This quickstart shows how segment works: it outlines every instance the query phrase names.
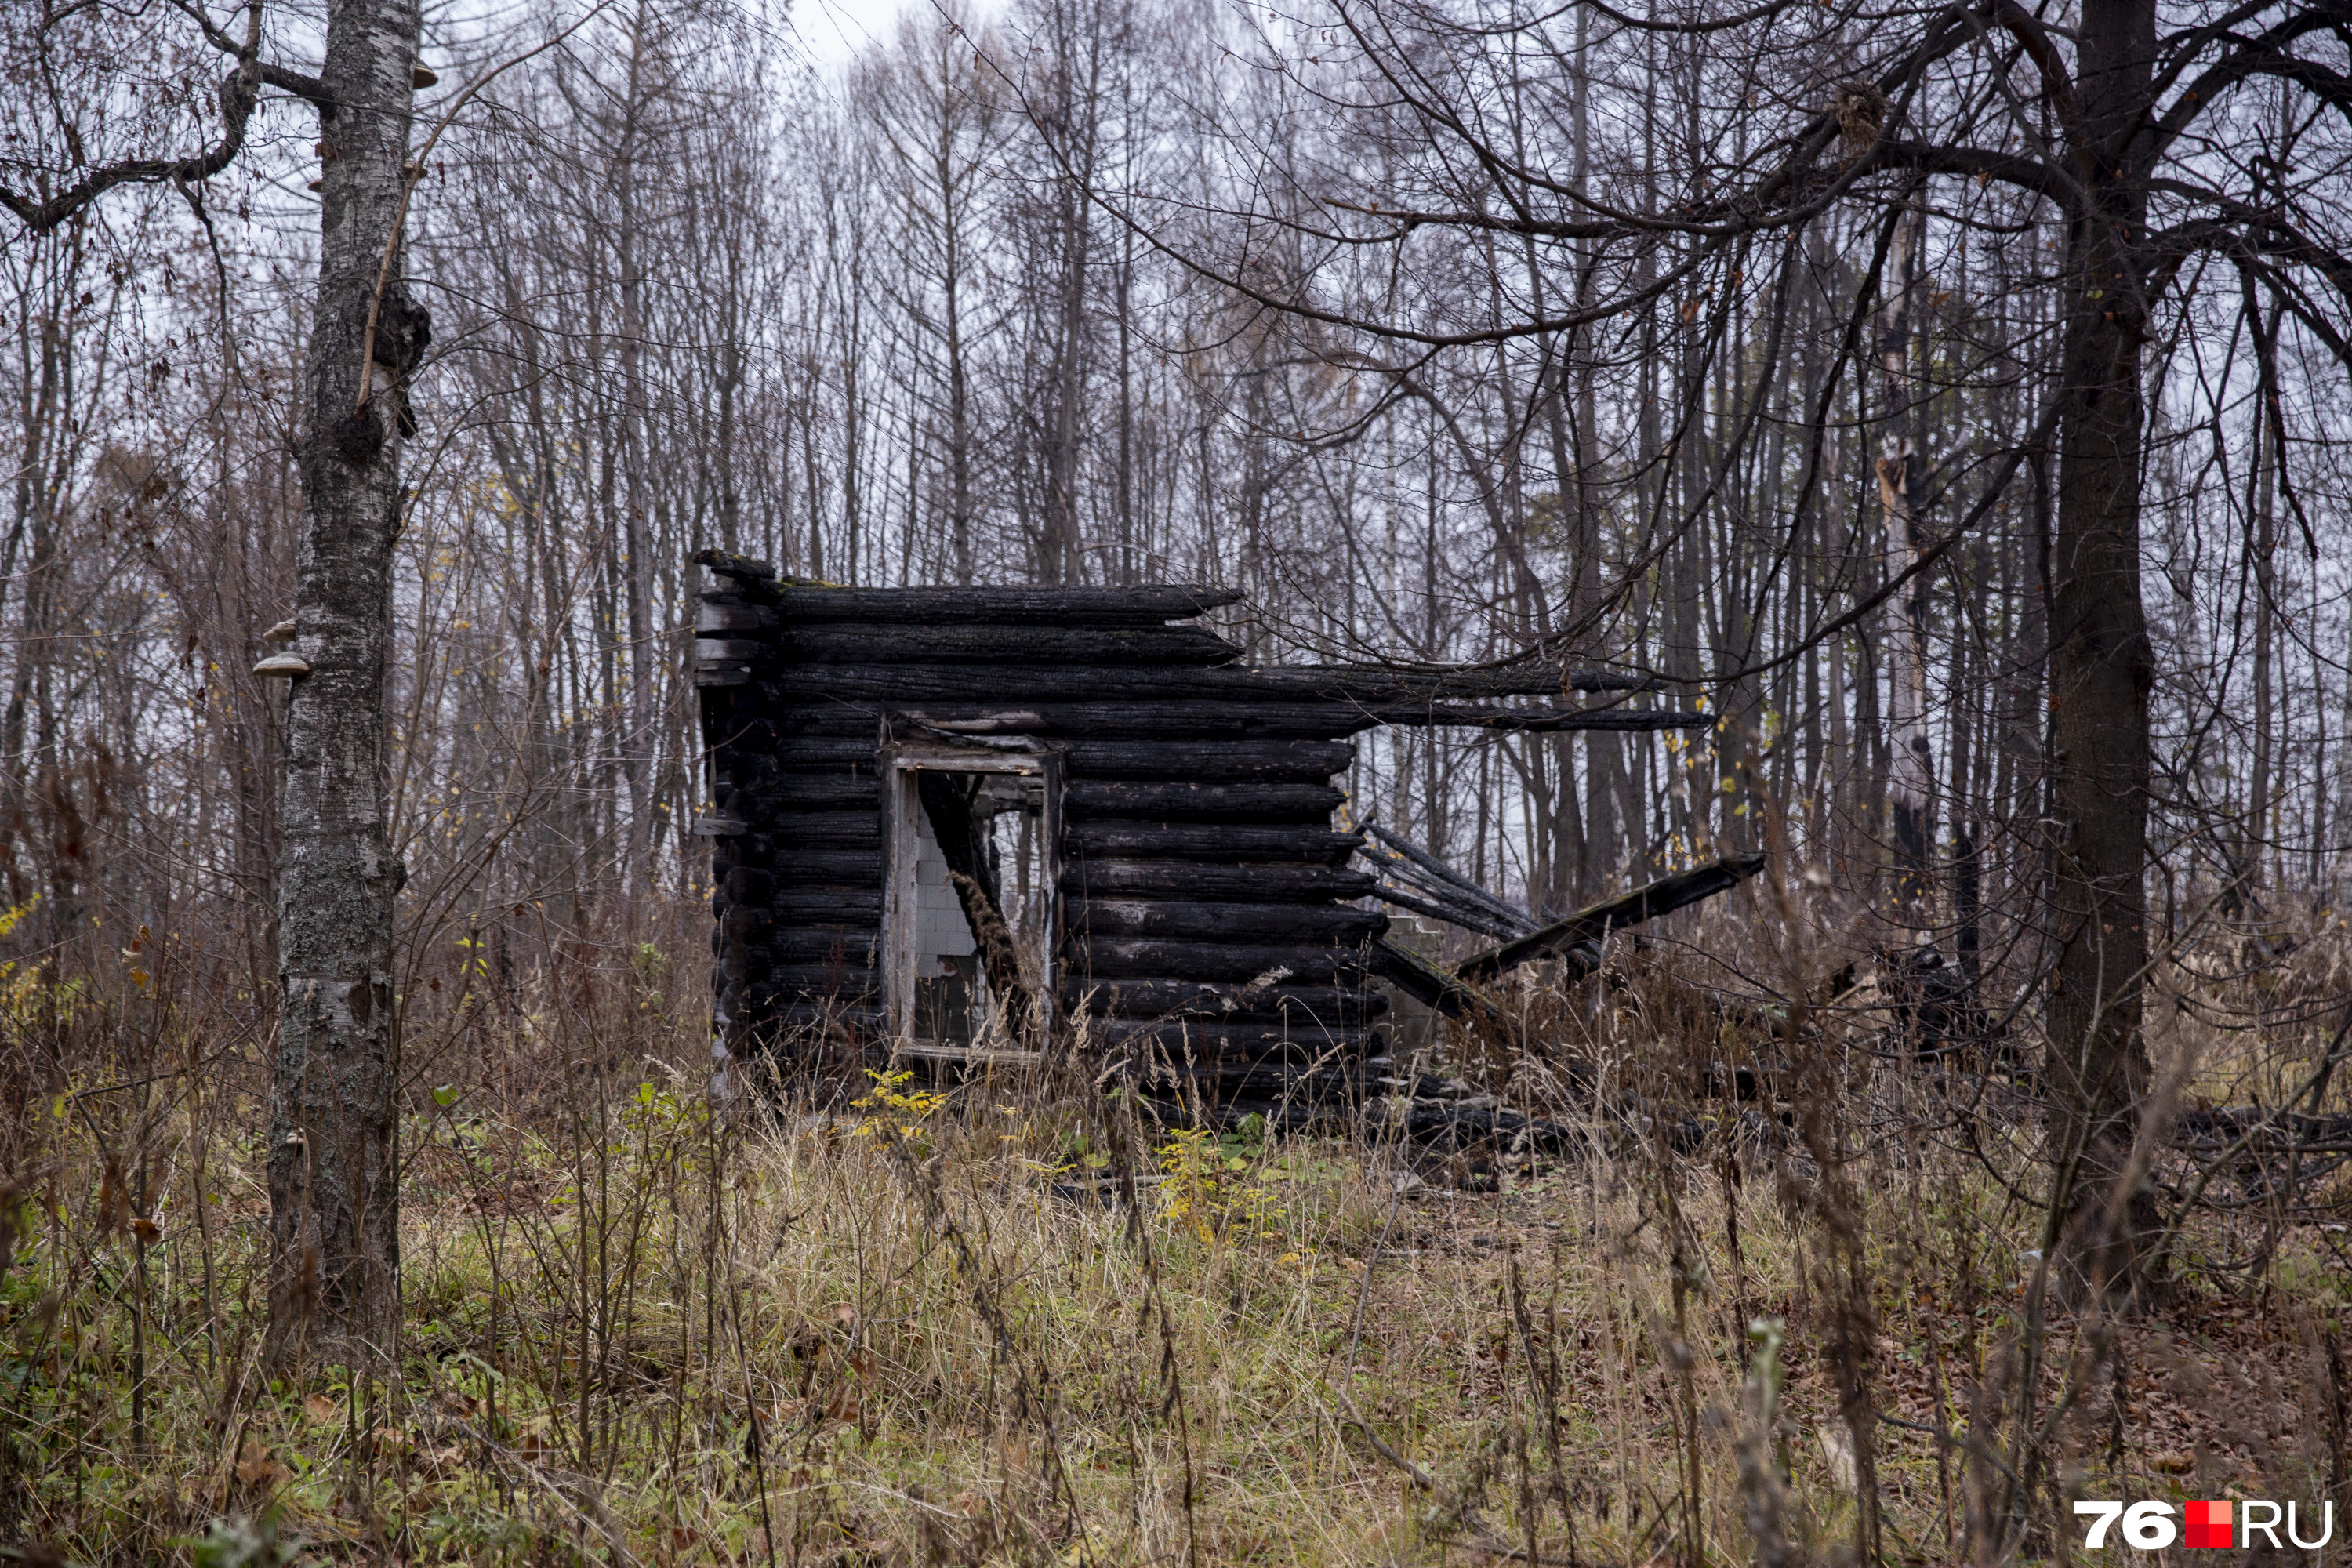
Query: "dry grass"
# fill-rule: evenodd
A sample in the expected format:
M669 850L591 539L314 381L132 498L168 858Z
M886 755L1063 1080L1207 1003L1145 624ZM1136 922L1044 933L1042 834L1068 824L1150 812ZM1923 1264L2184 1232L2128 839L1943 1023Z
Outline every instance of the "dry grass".
M1847 1561L1874 1527L1856 1507L1856 1469L1875 1473L1877 1556L1901 1562L2034 1559L2074 1539L2067 1495L2344 1498L2343 1274L2324 1224L2285 1225L2254 1279L2199 1264L2242 1254L2261 1216L2228 1207L2194 1215L2180 1236L2184 1283L2161 1311L2127 1322L2069 1319L2033 1287L2042 1219L2031 1105L1983 1079L1961 1118L1950 1076L1845 1047L1785 1066L1789 1115L1691 1093L1694 1068L1738 1044L1656 970L1631 976L1592 1025L1627 1113L1591 1121L1585 1143L1534 1163L1434 1158L1378 1134L1377 1105L1345 1136L1216 1139L1043 1084L980 1080L934 1099L908 1079L781 1113L710 1101L680 1070L700 1044L690 1011L459 1017L409 1121L403 1341L374 1366L263 1369L251 1087L213 1073L125 1091L154 1050L117 1030L26 1109L13 1135L10 1268L0 1288L0 1534L68 1561L260 1563L299 1540L314 1560L498 1563L1429 1563L1535 1557L1592 1564ZM2269 1071L2213 1048L2199 1073Z

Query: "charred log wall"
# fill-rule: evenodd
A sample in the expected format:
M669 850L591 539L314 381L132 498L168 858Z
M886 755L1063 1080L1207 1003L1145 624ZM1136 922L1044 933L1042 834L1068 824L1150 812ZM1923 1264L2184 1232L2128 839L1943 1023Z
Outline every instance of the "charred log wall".
M1376 884L1346 866L1360 840L1331 830L1351 735L1380 721L1365 702L1301 674L1244 668L1241 649L1190 620L1236 597L1186 588L849 590L778 579L765 565L706 552L696 657L713 808L696 828L713 839L715 979L719 1039L733 1053L782 1052L796 1067L823 1041L882 1041L886 853L880 757L887 747L1026 740L1059 755L1058 1015L1085 1020L1093 1047L1160 1082L1199 1086L1229 1104L1290 1089L1307 1066L1335 1080L1367 1052L1384 996L1368 988L1355 964L1387 919L1357 904Z

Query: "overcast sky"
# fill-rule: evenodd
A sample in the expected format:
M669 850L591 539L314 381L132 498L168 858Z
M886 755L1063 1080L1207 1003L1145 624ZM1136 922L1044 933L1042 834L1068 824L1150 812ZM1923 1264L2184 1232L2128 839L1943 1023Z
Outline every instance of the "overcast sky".
M792 0L790 16L793 26L817 63L830 64L841 61L866 43L887 36L898 14L909 5L926 5L928 0Z

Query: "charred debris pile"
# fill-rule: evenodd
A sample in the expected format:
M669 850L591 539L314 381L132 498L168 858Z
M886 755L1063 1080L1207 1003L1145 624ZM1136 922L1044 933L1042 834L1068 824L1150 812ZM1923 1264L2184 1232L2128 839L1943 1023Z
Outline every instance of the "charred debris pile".
M1335 828L1353 736L1383 723L1538 731L1696 728L1704 714L1625 705L1652 683L1604 672L1532 666L1421 671L1378 666L1260 666L1195 619L1240 595L1192 587L849 589L783 578L764 563L705 551L695 650L710 808L694 826L713 846L715 1051L799 1076L892 1059L947 1065L1034 1057L1083 1040L1093 1073L1228 1117L1344 1101L1385 1069L1379 1024L1397 993L1460 1017L1491 1007L1480 984L1532 958L1562 959L1572 978L1592 966L1604 935L1734 887L1760 859L1727 860L1683 873L1566 920L1540 924L1375 825ZM1501 940L1462 963L1442 966L1388 942L1389 919L1375 901L1433 915Z

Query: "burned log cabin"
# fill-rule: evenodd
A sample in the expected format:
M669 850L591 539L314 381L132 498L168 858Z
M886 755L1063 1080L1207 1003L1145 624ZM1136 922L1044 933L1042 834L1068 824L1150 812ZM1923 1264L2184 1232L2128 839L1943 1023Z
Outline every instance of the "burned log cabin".
M1123 1059L1163 1093L1186 1081L1203 1100L1230 1106L1291 1091L1304 1072L1338 1084L1375 1050L1391 960L1405 985L1443 1005L1454 982L1387 945L1378 879L1350 865L1365 838L1333 826L1356 733L1388 723L1542 731L1688 727L1703 715L1571 701L1570 692L1624 693L1650 683L1556 666L1420 671L1377 666L1259 666L1196 619L1241 595L1195 587L852 589L781 577L768 564L706 551L694 651L704 740L714 888L715 1055L764 1059L788 1074L851 1058L955 1059L1066 1037L1075 1019L1108 1066Z

